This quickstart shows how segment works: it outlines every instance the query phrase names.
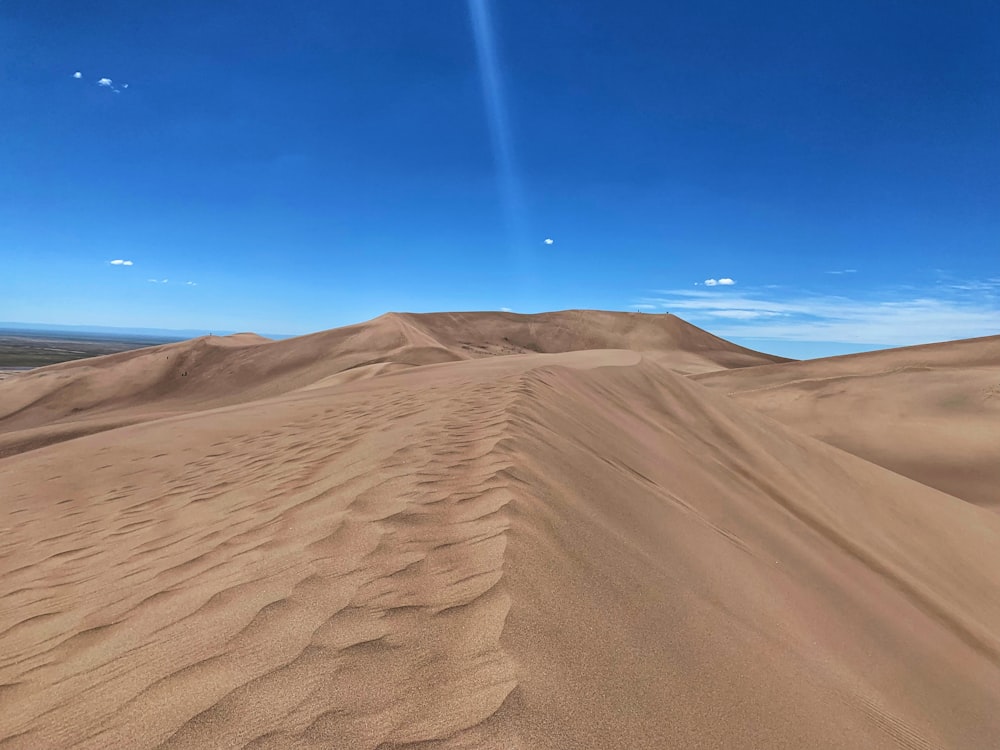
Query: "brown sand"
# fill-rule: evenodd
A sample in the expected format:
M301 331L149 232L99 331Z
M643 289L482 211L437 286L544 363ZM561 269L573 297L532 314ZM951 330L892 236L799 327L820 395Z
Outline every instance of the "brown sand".
M678 373L754 358L675 319L642 315L674 332L670 343L625 315L564 313L585 326L619 325L617 347L589 348L548 337L553 319L513 321L536 329L511 346L563 352L470 357L450 342L461 337L485 349L511 338L507 316L390 318L393 326L416 328L395 339L384 322L314 335L331 347L308 360L308 344L201 342L176 350L246 378L194 386L188 403L165 368L147 396L130 382L147 375L130 355L50 369L0 384L8 436L73 418L108 421L102 430L7 456L0 464L0 748L985 748L996 748L1000 719L1000 517L786 427ZM69 373L74 393L51 389L45 378ZM406 351L374 352L378 335Z
M369 322L282 341L271 341L255 335L213 336L47 367L9 378L0 400L0 458L62 440L154 418L252 401L300 389L339 384L409 367L502 355L618 348L647 352L677 371L689 373L789 361L739 347L669 315L638 315L592 311L568 311L534 315L491 313L387 314Z
M784 364L741 372L733 371L696 376L702 384L725 391L740 402L803 432L884 467L978 505L1000 511L1000 336L975 339Z

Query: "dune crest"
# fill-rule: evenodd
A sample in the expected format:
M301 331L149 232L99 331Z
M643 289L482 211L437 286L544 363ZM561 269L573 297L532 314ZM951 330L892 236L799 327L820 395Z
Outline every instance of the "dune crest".
M278 396L291 391L376 376L406 368L486 357L593 349L625 349L659 354L667 365L684 372L702 372L723 367L742 367L785 360L731 344L675 317L592 311L570 311L533 315L486 313L387 314L365 323L274 342L252 334L212 336L46 367L10 378L0 391L0 457L138 421Z

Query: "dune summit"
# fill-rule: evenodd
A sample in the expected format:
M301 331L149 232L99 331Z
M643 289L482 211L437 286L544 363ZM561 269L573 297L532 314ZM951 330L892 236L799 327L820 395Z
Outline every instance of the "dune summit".
M0 702L0 748L996 748L1000 728L1000 517L982 502L903 475L855 446L836 447L797 405L793 416L739 395L768 387L793 404L816 398L804 379L845 377L842 362L792 363L727 343L672 316L575 311L533 316L493 313L388 315L363 324L284 341L214 337L44 368L0 383ZM887 423L941 385L934 367L949 367L977 388L990 371L995 342L985 339L927 349L931 369L907 375L908 400L892 402L882 418ZM932 408L957 436L967 410ZM880 397L849 390L850 403L873 405ZM936 472L963 466L946 450Z
M637 315L596 311L567 311L533 315L490 313L387 314L369 322L275 342L256 335L211 336L41 368L6 383L0 403L0 456L146 419L247 402L307 388L324 387L420 366L515 354L556 353L595 349L623 349L644 352L683 373L788 361L731 344L673 316Z

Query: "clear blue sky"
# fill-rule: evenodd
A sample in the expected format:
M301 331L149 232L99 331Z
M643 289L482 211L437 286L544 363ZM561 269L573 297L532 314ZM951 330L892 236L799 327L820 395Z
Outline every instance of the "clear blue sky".
M392 310L512 309L521 313L572 307L669 310L722 335L769 351L800 356L1000 333L1000 8L997 2L631 2L520 0L100 3L6 0L0 11L0 321L301 333L356 322Z

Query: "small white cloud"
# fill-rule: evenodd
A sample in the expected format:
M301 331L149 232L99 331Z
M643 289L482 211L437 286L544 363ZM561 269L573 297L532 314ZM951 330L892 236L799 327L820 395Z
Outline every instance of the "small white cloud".
M832 275L838 275L855 273L858 271L855 269L845 269L843 270L835 270L824 272Z
M168 283L168 279L164 278L165 279L162 279L160 283Z
M97 85L104 87L111 87L113 81L109 78L103 77L97 81Z
M706 279L703 283L707 286L715 286L719 283L716 279L712 278L714 279Z
M134 265L133 261L129 260L119 259L115 259L110 261L110 265L123 266L130 266Z
M72 77L75 79L81 79L82 77L82 72L78 71L74 72Z
M500 311L507 312L512 312L512 309L508 307L502 307L501 306Z
M122 84L122 88L127 89L129 86L129 84L125 83L126 84Z
M186 285L191 286L196 286L197 284L197 283L192 281L188 281L187 280Z
M727 285L725 286L733 285L737 282L730 278L721 278L717 281L719 285Z
M554 244L554 240L550 238L546 238L544 241L544 244L549 245L550 245Z

